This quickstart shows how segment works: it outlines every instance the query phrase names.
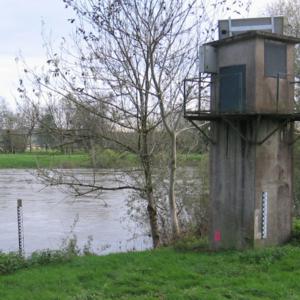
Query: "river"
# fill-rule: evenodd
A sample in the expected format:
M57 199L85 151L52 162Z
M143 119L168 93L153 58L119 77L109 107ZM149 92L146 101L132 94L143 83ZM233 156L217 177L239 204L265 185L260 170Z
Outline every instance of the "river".
M23 205L23 221L25 253L29 254L36 250L49 249L58 249L62 246L64 241L75 235L77 239L78 246L82 249L91 236L92 238L92 251L101 254L134 250L143 250L151 248L151 241L146 228L142 228L128 217L126 202L130 192L123 190L103 193L100 198L89 196L74 197L64 189L53 187L45 187L31 171L15 169L0 170L0 250L6 252L18 250L17 226L17 199L22 199ZM112 183L113 179L106 171L99 171L97 179ZM82 176L91 176L90 170L72 170Z

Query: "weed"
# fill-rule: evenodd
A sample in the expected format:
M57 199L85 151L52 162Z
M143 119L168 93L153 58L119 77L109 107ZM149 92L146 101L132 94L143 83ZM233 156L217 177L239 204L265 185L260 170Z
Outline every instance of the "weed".
M300 218L298 217L299 218L294 218L293 223L293 228L291 240L292 243L298 245L300 244Z
M72 298L72 300L98 300L103 299L103 296L101 294L94 292L86 292L84 293L83 293Z
M53 250L45 249L47 250L37 251L33 252L31 256L27 259L27 264L30 265L46 265L54 263L61 263L69 261L75 256L72 252L60 250Z
M283 248L267 248L263 249L249 250L247 251L239 254L239 260L244 263L270 265L276 261L280 260L285 256L287 251Z
M71 255L76 256L80 254L80 250L77 244L77 239L76 235L73 235L73 237L69 239L66 245L63 249L63 252L67 253Z
M13 252L7 254L3 253L0 253L0 274L6 274L14 272L18 270L27 266L27 263L25 259L17 253Z
M13 252L7 254L3 253L0 253L0 274L8 274L13 273L17 270L27 268L31 266L44 265L62 263L70 261L70 260L77 255L73 251L69 251L69 249L59 250L53 250L45 249L47 250L37 251L32 253L28 258L24 258L17 253Z
M92 251L92 246L93 238L90 234L90 236L88 236L88 240L87 241L84 245L82 251L83 255L93 255L94 253Z
M195 236L191 235L192 236L187 236L183 237L174 243L173 246L176 251L204 251L208 249L208 242L206 238L201 238L201 239Z

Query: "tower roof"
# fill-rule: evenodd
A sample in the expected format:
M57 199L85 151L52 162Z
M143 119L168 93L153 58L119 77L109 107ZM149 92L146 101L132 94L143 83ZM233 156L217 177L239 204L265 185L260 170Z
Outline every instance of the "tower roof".
M219 40L207 43L204 45L209 45L215 47L223 46L224 45L251 39L256 38L260 38L267 39L275 41L277 41L289 44L296 44L300 43L300 38L273 33L268 32L264 31L250 31L243 33Z

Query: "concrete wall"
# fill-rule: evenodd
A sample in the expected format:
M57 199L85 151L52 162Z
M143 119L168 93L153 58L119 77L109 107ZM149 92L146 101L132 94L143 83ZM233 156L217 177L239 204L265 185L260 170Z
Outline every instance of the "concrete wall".
M254 237L256 246L281 244L289 239L291 234L293 193L292 163L293 157L292 146L288 143L292 140L293 126L290 124L278 131L273 135L263 144L256 147L256 157L255 178L256 176L255 188L256 192ZM261 234L262 200L262 192L268 192L267 238L263 240ZM276 121L265 121L260 125L259 132L259 140L279 125Z
M288 124L275 133L261 145L252 144L257 132L257 141L262 140L272 131L279 126L278 122L268 121L262 121L259 125L254 121L235 121L230 125L223 121L213 122L213 135L218 144L211 146L210 156L211 186L211 212L210 241L213 249L230 248L242 249L254 246L272 245L281 244L289 239L291 232L291 219L293 192L292 163L292 147L288 143L292 137L293 128ZM262 192L268 192L267 236L264 240L261 234L262 230ZM220 240L216 240L216 235L220 235ZM243 137L250 139L246 142Z
M213 249L226 248L234 248L241 249L253 246L253 237L255 198L255 150L257 149L248 143L229 125L225 121L213 122L212 128L214 138L218 143L211 146L210 157L211 178L210 183L211 209L210 240ZM234 126L247 138L253 138L254 132L254 125L250 122L234 122ZM220 234L220 240L217 239Z
M256 69L256 65L254 64L254 60L256 48L255 39L254 40L240 41L236 43L232 44L226 44L217 49L217 58L218 68L235 65L246 65L246 111L253 111L255 103L255 90L254 88L256 80L255 77ZM219 83L217 79L215 87L215 92L216 98L212 101L218 104L212 107L219 108L218 98L219 100Z
M277 108L276 97L277 99L277 78L270 77L266 77L264 73L264 39L257 39L255 47L256 71L256 78L254 87L255 89L255 112L276 112ZM287 67L288 73L286 78L280 78L279 83L278 112L286 113L287 112L292 112L293 108L293 100L294 86L289 83L289 82L294 80L293 76L294 72L294 45L287 45Z

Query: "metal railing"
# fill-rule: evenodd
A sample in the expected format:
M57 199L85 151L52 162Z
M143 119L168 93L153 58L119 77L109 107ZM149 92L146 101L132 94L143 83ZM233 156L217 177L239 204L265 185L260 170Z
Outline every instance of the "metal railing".
M184 117L203 115L201 116L216 114L226 114L230 112L219 111L218 104L212 105L211 97L212 91L211 87L212 87L213 80L216 80L218 75L214 75L214 79L210 75L203 76L203 75L198 78L188 78L183 81L184 93L184 104L183 102ZM294 101L293 106L290 111L286 114L300 114L300 76L296 76L292 78L288 78L289 76L287 75L288 84L294 85ZM278 114L285 114L285 113L280 110L280 101L282 100L280 97L281 92L280 87L281 74L278 74L274 79L276 80L276 84L273 98L274 108L269 110L275 115ZM233 113L242 114L246 114L251 113L246 109L243 111L232 112Z
M212 84L211 77L206 76L204 77L201 76L200 78L188 78L183 81L184 89L184 117L191 113L193 114L202 113L211 113L211 82Z

